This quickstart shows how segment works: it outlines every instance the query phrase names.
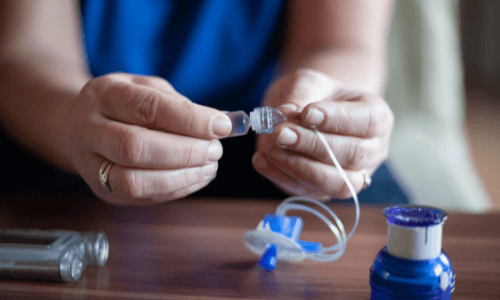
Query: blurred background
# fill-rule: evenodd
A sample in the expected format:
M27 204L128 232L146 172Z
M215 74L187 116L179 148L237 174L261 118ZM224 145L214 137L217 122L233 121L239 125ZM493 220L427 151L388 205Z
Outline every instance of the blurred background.
M393 173L406 190L412 203L437 206L450 210L482 213L492 208L500 209L500 148L500 116L500 21L500 0L418 0L412 1L394 0L392 17L388 36L387 63L387 78L385 98L395 113L395 123L389 157Z
M466 91L466 127L469 133L472 153L480 174L481 175L490 194L496 210L500 210L500 17L500 1L494 0L462 0L460 4L460 28Z

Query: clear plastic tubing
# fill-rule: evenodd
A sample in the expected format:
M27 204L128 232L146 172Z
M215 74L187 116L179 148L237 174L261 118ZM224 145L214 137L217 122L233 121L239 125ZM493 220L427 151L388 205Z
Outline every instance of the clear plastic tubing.
M273 132L275 126L287 120L281 111L267 106L263 107L256 107L248 116L243 110L226 113L232 122L232 128L231 133L226 137L232 137L246 135L250 128L258 134L264 133L269 134Z

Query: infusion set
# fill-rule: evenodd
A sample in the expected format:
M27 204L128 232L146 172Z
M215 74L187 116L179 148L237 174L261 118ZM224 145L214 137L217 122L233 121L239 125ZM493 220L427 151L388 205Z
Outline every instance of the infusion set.
M109 246L107 236L102 232L81 232L62 230L13 229L0 229L0 277L32 279L41 279L70 282L79 280L84 269L88 266L103 266L108 258Z

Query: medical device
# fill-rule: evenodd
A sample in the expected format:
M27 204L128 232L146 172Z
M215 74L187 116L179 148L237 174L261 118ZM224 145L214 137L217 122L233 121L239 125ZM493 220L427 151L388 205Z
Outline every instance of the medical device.
M272 133L275 126L286 120L286 118L281 111L272 108L268 106L256 107L248 116L244 111L226 112L232 123L232 132L226 137L232 137L246 135L251 127L257 134L268 133L266 134Z
M256 254L261 255L259 265L267 271L275 269L278 260L293 261L299 261L303 259L308 259L318 261L332 261L341 257L345 251L347 241L353 234L359 222L359 202L354 188L324 137L317 129L313 129L327 151L330 158L349 188L355 204L356 220L351 232L346 236L343 224L333 211L324 204L314 199L305 197L291 197L285 200L277 209L276 214L267 214L254 231L249 231L244 235L243 240L248 249ZM268 107L260 107L251 112L249 117L244 111L231 112L227 113L233 124L233 130L229 136L245 135L250 127L257 133L272 133L274 126L287 120L279 110ZM337 239L337 243L328 247L323 247L320 243L298 240L303 224L302 219L298 217L285 215L290 210L301 210L314 214L326 223ZM298 202L303 202L319 206L327 212L327 217L319 211ZM333 218L335 225L329 218Z
M442 234L442 226L447 217L447 213L440 209L428 206L412 205L397 205L384 209L383 213L387 217L388 231L388 242L377 255L370 271L371 300L386 299L426 299L449 300L455 286L455 274L448 256L441 248Z

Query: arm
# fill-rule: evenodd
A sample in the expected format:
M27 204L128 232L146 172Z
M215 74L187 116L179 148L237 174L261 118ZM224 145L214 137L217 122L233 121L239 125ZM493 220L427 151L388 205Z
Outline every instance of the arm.
M289 121L279 125L272 135L259 137L257 151L253 158L253 164L257 171L288 193L296 195L306 195L322 199L333 198L348 198L350 194L346 186L311 127L315 127L322 132L357 191L363 188L366 176L370 176L387 156L390 133L393 125L393 115L385 101L381 98L385 69L384 57L390 8L389 1L354 0L293 1L290 5L284 61L279 80L273 83L265 96L264 104L277 107L287 116Z
M32 0L0 1L0 72L0 118L5 129L26 148L58 167L78 172L98 197L115 204L150 204L181 198L202 188L211 182L215 176L222 153L222 147L218 139L226 136L231 130L230 120L225 114L214 109L195 104L181 95L166 81L160 78L125 74L110 74L92 79L86 70L82 54L76 1L58 0L42 1ZM108 175L108 190L102 187L99 178L99 169L108 162L113 162Z
M289 22L289 32L286 46L285 65L287 74L301 68L312 69L328 75L350 88L381 94L383 90L385 71L386 32L388 28L390 16L390 0L336 0L300 1L291 2Z
M4 129L24 147L30 151L38 153L42 158L56 166L74 172L66 140L67 119L72 105L81 89L90 78L85 69L80 40L79 23L76 1L43 1L9 0L0 2L0 103L1 107L0 116Z

